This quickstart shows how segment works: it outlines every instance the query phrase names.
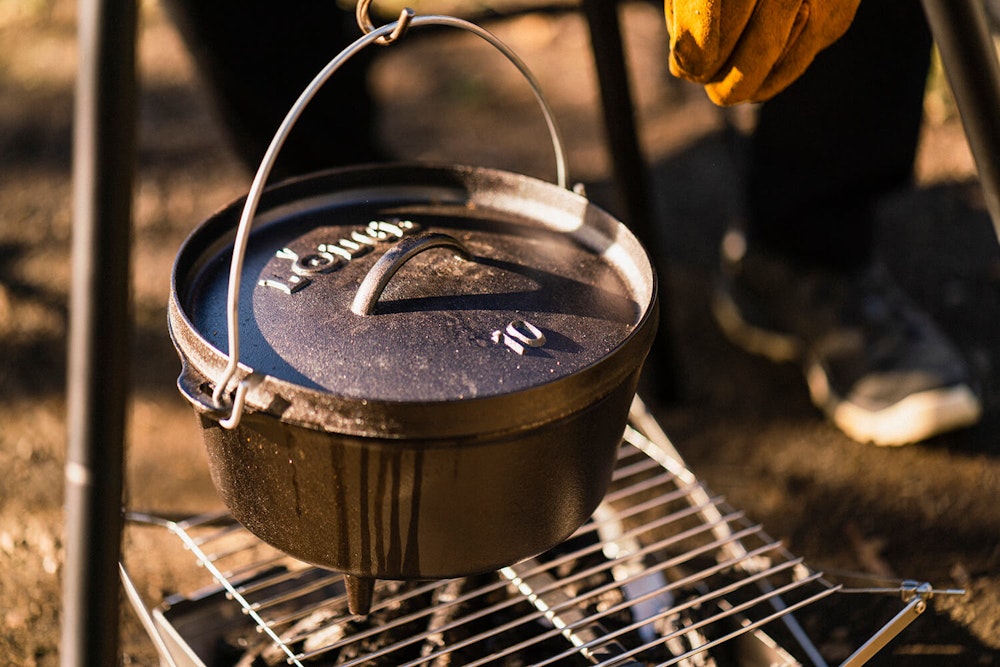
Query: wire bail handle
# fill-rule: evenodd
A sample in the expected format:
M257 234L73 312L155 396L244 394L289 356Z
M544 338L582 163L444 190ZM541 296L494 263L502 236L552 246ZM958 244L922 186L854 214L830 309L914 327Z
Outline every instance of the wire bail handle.
M225 407L229 385L239 369L240 349L239 322L239 294L243 265L251 227L268 178L279 153L290 132L306 107L318 91L343 64L373 43L384 45L392 44L411 27L430 25L454 27L472 33L492 45L515 66L528 83L544 117L555 155L556 185L569 190L565 150L551 108L542 93L537 80L517 54L496 36L478 25L456 17L439 15L415 16L412 10L404 8L398 21L375 28L368 14L371 0L359 0L356 12L359 24L365 34L334 57L312 80L289 110L265 152L248 192L236 231L227 292L228 362L212 393L212 406L219 411ZM219 420L219 424L226 429L234 429L239 425L249 390L264 378L251 369L236 385L229 416Z

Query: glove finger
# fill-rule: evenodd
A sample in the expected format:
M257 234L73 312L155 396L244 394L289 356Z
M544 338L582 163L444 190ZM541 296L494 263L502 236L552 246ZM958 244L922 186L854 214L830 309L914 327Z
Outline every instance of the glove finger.
M779 93L800 77L811 64L818 53L835 42L847 31L855 16L860 0L839 0L820 2L806 0L806 5L811 5L808 19L799 37L790 43L789 47L772 69L755 96L755 100L762 101L768 99Z
M676 76L701 83L711 80L728 59L751 17L759 0L665 0L665 13L670 41L670 71Z
M755 96L777 62L779 62L795 39L800 36L809 13L809 7L801 0L771 0L759 4L750 22L741 36L730 58L706 86L706 91L713 102L722 106L757 100Z

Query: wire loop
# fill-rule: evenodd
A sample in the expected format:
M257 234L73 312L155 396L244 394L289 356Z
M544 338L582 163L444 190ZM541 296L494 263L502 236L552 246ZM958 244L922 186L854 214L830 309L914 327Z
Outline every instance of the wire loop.
M387 46L394 43L405 34L409 26L410 22L415 16L415 12L410 8L403 8L393 30L388 35L382 36L375 40L375 43L383 46ZM359 0L356 9L356 19L360 28L365 35L369 34L377 29L370 17L369 9L371 4L371 0Z

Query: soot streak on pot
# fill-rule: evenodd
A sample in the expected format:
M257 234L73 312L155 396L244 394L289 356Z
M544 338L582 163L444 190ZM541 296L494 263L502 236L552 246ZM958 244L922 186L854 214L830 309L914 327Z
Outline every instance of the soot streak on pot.
M359 470L360 474L359 493L359 514L361 518L359 522L360 534L359 545L360 557L359 570L366 572L371 571L371 555L369 550L371 542L371 533L368 521L370 516L368 483L369 475L369 448L362 448L360 452Z
M290 481L292 486L294 499L294 510L297 517L302 518L304 514L301 495L301 489L297 464L295 459L295 455L298 447L293 429L284 429L286 439L287 455L288 464L290 469Z
M416 573L420 572L419 551L419 541L418 543L421 490L423 482L423 474L424 452L420 450L415 450L413 460L413 476L411 488L410 516L406 544L401 571Z
M337 562L351 563L350 552L350 542L346 538L350 533L349 529L348 506L345 490L346 476L341 447L331 446L330 450L331 482L332 480L335 512L335 524L334 528L335 534L330 537L336 547Z
M383 538L376 541L381 550L376 555L382 570L388 572L396 571L407 572L411 564L415 569L419 564L419 553L416 547L416 536L419 526L419 489L421 482L422 454L395 447L391 454L380 456L377 495L380 506L378 511L372 513L375 534ZM406 542L403 535L403 509L408 510ZM383 504L388 499L388 508ZM407 464L412 457L412 464Z
M395 474L395 456L387 456L383 451L375 451L378 462L375 489L375 494L372 500L374 507L370 515L372 533L376 536L374 547L373 561L382 569L387 568L386 554L391 548L391 544L386 546L385 542L392 539L392 535L387 537L385 531L385 499L390 499L390 514L396 501L391 497L389 488L394 486L393 482L386 481Z
M402 562L401 553L402 546L401 539L400 511L402 483L402 463L403 451L397 448L393 453L391 459L391 490L388 496L390 502L388 522L389 526L388 546L385 564L385 568L398 567Z

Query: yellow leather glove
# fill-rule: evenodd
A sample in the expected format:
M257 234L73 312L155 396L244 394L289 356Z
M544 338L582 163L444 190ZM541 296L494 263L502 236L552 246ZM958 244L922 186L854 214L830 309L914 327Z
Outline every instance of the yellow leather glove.
M719 105L765 101L787 87L806 70L817 53L840 38L852 22L860 0L665 0L665 16L670 39L670 70L676 76L703 84L711 100Z

